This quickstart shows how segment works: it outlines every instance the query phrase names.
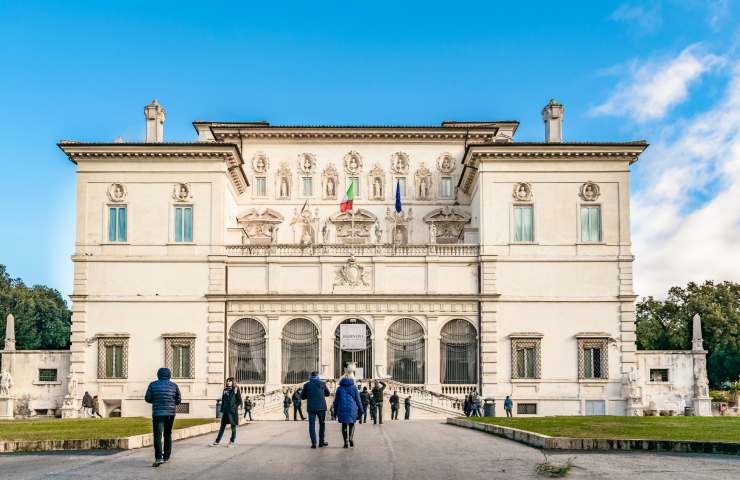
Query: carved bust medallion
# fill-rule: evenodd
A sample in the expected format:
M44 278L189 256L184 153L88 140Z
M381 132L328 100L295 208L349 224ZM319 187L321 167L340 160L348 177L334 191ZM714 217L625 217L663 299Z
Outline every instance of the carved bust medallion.
M302 153L298 155L298 169L302 174L310 175L315 173L316 163L316 156L312 153Z
M453 156L449 153L445 152L438 157L437 162L437 167L440 172L444 174L451 174L455 169L455 164Z
M182 202L187 201L191 199L191 188L189 183L175 183L173 190L173 196L174 200Z
M346 173L350 175L358 175L362 170L362 159L359 153L355 151L351 151L345 155L344 160L344 164Z
M120 183L114 183L109 186L107 192L110 202L125 202L127 198L127 189L125 185Z
M528 202L532 201L532 188L530 184L526 182L514 183L513 194L513 198L517 201Z
M591 181L587 181L580 187L579 194L581 198L585 201L595 201L599 198L600 194L600 190L599 185Z
M391 157L391 170L393 174L400 175L404 175L408 174L409 168L409 157L407 153L403 152L395 152Z
M252 165L254 172L259 173L265 173L269 167L269 163L267 155L263 152L256 152L252 160Z

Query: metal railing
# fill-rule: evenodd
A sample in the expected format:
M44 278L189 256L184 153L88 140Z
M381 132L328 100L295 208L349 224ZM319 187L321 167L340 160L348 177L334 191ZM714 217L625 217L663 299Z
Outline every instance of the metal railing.
M228 256L241 257L282 256L339 256L344 257L352 255L359 256L479 256L479 245L467 244L414 244L404 245L382 244L351 245L339 244L298 245L294 244L275 244L273 245L226 245L226 252Z

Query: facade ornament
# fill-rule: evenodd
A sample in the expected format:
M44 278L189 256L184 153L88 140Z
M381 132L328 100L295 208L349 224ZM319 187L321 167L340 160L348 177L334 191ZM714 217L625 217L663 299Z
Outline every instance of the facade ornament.
M114 183L109 186L107 191L108 197L111 202L121 203L127 201L127 189L125 185L120 183Z
M0 397L10 397L10 391L14 385L13 379L11 373L7 369L3 369L0 373Z
M513 196L514 200L522 202L532 202L532 189L531 184L523 182L519 183L515 183L513 189Z
M470 222L471 216L466 212L452 206L445 206L431 212L424 217L424 222L430 225L430 235L433 235L434 243L444 244L459 243L463 236L464 227Z
M191 200L191 188L189 183L175 183L173 190L173 199L179 202L183 202Z
M377 220L377 217L369 211L364 209L357 209L341 213L341 212L336 213L330 217L330 221L334 224L336 233L336 239L337 243L346 244L365 244L370 242L372 227Z
M437 167L438 171L444 174L448 175L453 173L455 169L455 163L454 158L451 153L445 152L440 155L437 159Z
M411 207L405 213L404 211L398 212L387 207L386 212L387 238L389 243L400 245L408 244L412 235L413 215Z
M329 244L330 240L330 235L329 222L325 221L323 226L322 229L322 241L324 245Z
M599 185L591 181L588 181L581 185L579 192L579 196L585 201L595 201L599 198L600 194L600 190Z
M337 199L338 172L334 165L329 163L322 173L322 198L328 200L333 200Z
M370 268L358 264L353 254L346 262L344 265L336 267L336 273L333 286L360 287L369 287L370 283L369 276L370 272Z
M313 175L315 172L317 162L316 157L313 153L302 153L298 155L298 169L302 174L309 175Z
M431 172L422 162L415 173L415 187L416 199L421 200L429 200L431 196L432 177Z
M391 157L391 170L393 174L400 175L407 175L409 170L409 155L404 152L395 152Z
M345 172L350 175L358 175L362 171L363 167L362 159L359 153L353 150L347 153L344 158L344 162Z
M262 173L262 174L266 173L269 168L269 160L265 152L260 151L255 153L252 159L252 167L255 173Z
M370 200L385 200L385 174L380 165L376 164L370 172L369 175L369 184Z
M242 227L248 244L257 245L268 245L274 243L276 236L277 228L284 220L283 216L276 211L268 208L264 209L258 209L254 208L237 217L237 223Z
M290 198L291 194L292 178L291 171L287 163L283 162L277 172L276 180L277 186L276 190L278 193L278 199L286 199Z
M309 209L305 209L301 212L294 211L294 216L290 223L290 224L294 229L294 242L304 246L316 244L316 233L318 230L318 208L315 216Z
M380 223L376 223L375 226L375 231L376 243L378 244L382 244L382 227L381 229Z
M706 354L702 352L701 354L694 354L694 367L693 371L694 375L694 394L695 398L704 398L708 397L708 382L706 366Z

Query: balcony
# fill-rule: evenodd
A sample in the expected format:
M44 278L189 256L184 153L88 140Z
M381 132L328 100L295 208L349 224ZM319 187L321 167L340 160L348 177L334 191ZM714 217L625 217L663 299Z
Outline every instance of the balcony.
M292 257L334 256L345 257L352 255L359 256L387 256L410 257L439 256L456 257L479 256L479 245L469 244L417 244L405 245L383 244L325 244L307 245L285 244L276 244L272 245L226 245L227 256L240 257L261 257L265 256Z

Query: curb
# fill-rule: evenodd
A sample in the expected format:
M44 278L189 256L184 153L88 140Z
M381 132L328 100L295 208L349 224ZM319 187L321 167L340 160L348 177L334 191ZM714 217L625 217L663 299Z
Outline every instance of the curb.
M564 437L554 437L523 430L455 418L447 418L448 424L493 434L537 448L548 450L588 450L611 451L651 451L689 453L712 453L719 454L740 455L740 443L669 440L623 439L588 439Z
M153 433L149 433L126 437L103 439L59 440L25 441L0 441L0 453L9 452L55 451L66 450L115 449L129 450L151 446L153 442ZM220 423L210 423L185 428L172 431L172 440L176 441L206 434L219 430Z

